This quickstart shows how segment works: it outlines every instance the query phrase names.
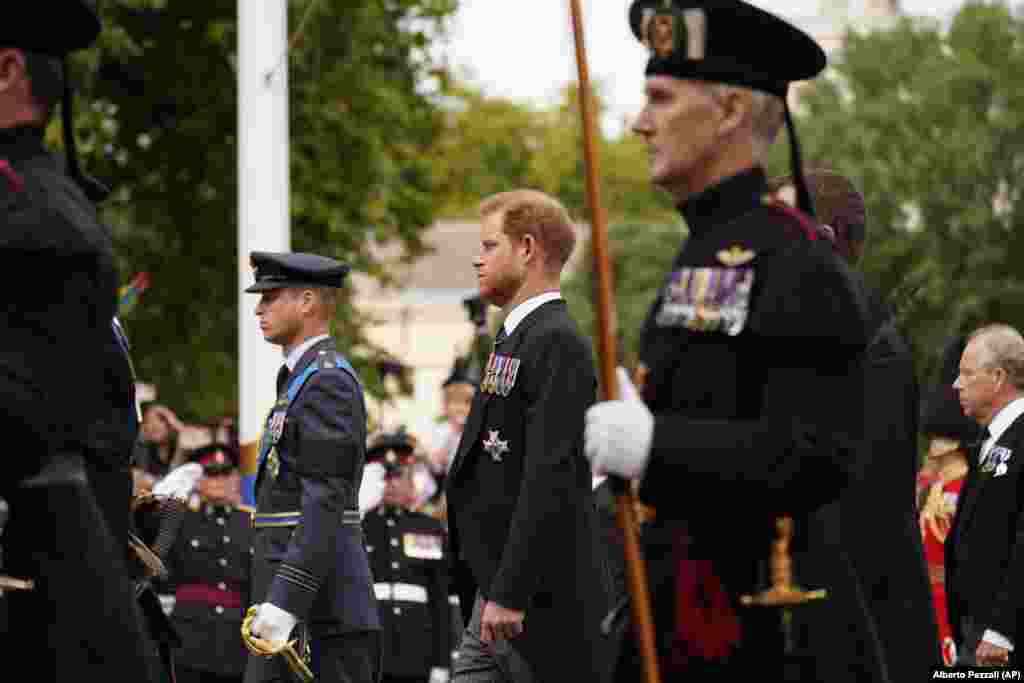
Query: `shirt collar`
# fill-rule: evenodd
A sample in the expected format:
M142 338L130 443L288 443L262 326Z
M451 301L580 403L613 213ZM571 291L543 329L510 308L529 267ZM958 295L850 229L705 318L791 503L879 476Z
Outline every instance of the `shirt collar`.
M562 298L560 291L554 291L552 292L546 292L531 298L517 305L506 317L503 324L506 334L510 336L521 321L531 313L542 305L550 301L558 300Z
M1007 429L1024 413L1024 397L1013 400L1000 410L989 424L990 437L986 442L986 446L990 446L996 443Z
M290 372L293 372L303 354L313 346L321 341L329 338L328 334L322 334L308 339L290 352L286 357L285 362Z

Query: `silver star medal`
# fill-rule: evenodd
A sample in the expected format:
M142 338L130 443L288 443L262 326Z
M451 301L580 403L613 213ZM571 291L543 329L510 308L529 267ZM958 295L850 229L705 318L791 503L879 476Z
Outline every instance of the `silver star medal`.
M495 462L502 462L502 455L510 450L508 446L507 440L500 440L499 435L499 430L489 430L489 438L483 441L484 448Z

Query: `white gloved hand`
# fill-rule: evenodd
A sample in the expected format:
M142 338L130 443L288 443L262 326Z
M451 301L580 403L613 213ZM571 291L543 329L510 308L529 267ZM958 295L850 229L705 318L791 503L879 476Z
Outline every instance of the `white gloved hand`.
M293 615L271 603L267 602L259 604L256 616L251 625L251 635L269 641L272 645L277 646L286 643L297 621Z
M643 402L619 400L597 403L587 410L585 418L585 455L590 461L594 475L612 474L629 479L641 478L646 468L654 432L654 417Z
M203 475L203 466L197 463L187 463L176 468L156 483L152 490L153 494L159 496L169 496L185 500L193 491L198 481Z
M450 676L449 669L438 667L431 667L428 683L448 683Z
M365 465L359 492L358 509L362 515L376 507L382 500L385 487L386 470L382 464L375 462Z

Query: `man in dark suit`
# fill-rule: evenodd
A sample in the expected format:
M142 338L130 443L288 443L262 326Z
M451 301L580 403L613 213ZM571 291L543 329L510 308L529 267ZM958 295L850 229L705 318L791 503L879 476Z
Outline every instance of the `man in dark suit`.
M591 474L582 452L583 414L595 397L596 381L590 344L580 335L559 293L560 274L574 247L575 231L564 208L550 197L534 191L518 190L493 196L481 204L481 252L475 263L481 298L504 309L504 317L447 480L448 514L455 587L466 626L454 668L454 680L460 683L599 680L600 622L608 606L608 589L591 492Z
M1024 478L1024 458L1017 452L1024 452L1024 399L1024 339L1017 330L1006 325L990 325L977 330L970 337L960 361L959 374L954 384L965 414L986 428L981 445L969 451L969 471L946 546L946 575L949 616L957 645L958 663L986 666L1011 664L1018 667L1024 600L1024 524L1020 516Z
M586 414L586 454L596 471L640 480L639 499L656 510L643 535L661 671L668 680L704 681L733 676L773 680L821 680L812 673L791 677L787 667L793 639L789 621L776 602L763 598L771 577L774 594L788 595L787 559L772 548L799 548L809 514L839 497L855 468L863 433L864 379L859 360L870 338L867 303L854 276L819 232L803 177L792 117L786 103L789 83L815 77L826 65L825 54L810 36L777 17L740 0L634 0L629 14L633 33L649 50L645 105L632 125L650 149L652 181L673 198L690 230L651 308L641 336L639 392L643 400L606 401L593 406ZM788 128L799 211L769 196L764 167L771 147L784 125ZM628 638L619 661L615 680L640 681L643 668L634 639ZM806 589L825 589L832 610L863 609L856 601L833 601L832 587L806 582ZM868 636L863 659L877 681L881 654ZM836 617L858 625L860 615L843 613Z
M312 669L319 680L349 683L370 683L380 678L380 625L367 556L363 544L357 503L365 456L366 416L362 387L356 373L327 333L336 308L336 293L349 269L345 264L317 255L252 252L256 283L245 291L262 293L255 310L264 339L283 348L285 360L278 373L278 399L268 418L260 448L256 485L255 552L252 577L253 599L262 600L251 628L252 635L278 645L286 642L299 621L310 636ZM247 683L290 680L282 658L265 659L250 656L245 677Z
M32 590L9 590L10 627L3 630L4 648L32 663L33 676L41 680L93 679L149 680L148 650L125 565L131 485L127 464L138 423L126 341L116 320L118 276L109 228L103 224L93 203L103 195L96 183L80 172L73 142L68 54L93 44L101 28L94 1L46 1L16 7L0 26L0 252L7 263L18 265L4 270L0 284L9 295L0 315L5 340L0 355L0 397L4 406L0 428L10 444L18 444L0 476L0 495L10 503L10 519L4 531L5 572L32 583ZM59 103L63 110L66 155L54 155L44 146L45 131ZM35 273L30 292L25 289L25 273Z

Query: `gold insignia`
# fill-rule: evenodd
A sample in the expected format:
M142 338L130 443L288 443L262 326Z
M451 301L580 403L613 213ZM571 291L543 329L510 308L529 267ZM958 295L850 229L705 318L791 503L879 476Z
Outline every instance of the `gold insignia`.
M648 39L652 51L660 58L666 58L674 52L676 47L676 17L672 14L658 13L653 16L649 29Z
M693 8L681 10L673 5L672 0L664 0L659 8L648 8L644 10L641 29L642 41L655 57L665 60L679 51L686 60L703 60L706 55L707 29L706 14L702 8Z
M744 248L739 245L734 245L729 248L718 252L717 257L722 264L728 267L736 267L747 263L754 259L756 255L754 251Z

